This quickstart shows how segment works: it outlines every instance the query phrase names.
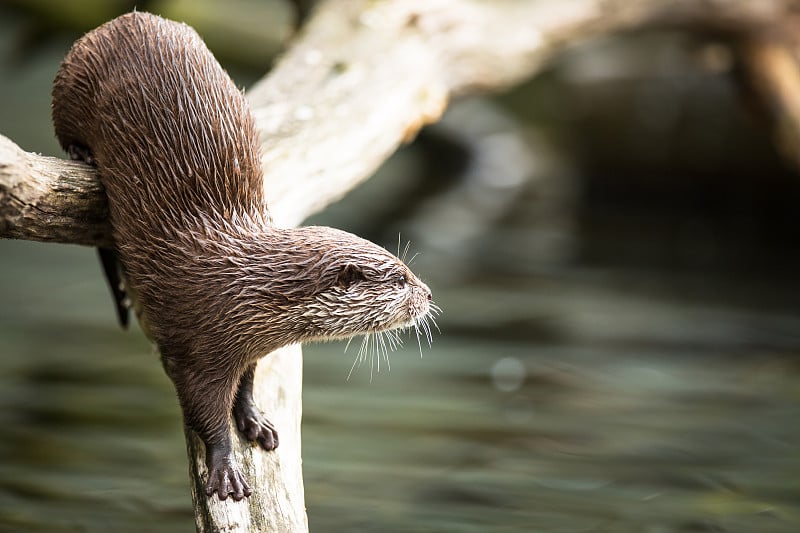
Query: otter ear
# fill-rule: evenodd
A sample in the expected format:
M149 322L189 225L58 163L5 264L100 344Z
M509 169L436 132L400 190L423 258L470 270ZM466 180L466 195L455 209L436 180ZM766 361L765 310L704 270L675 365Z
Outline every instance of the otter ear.
M340 271L337 276L336 285L345 288L349 287L353 283L357 281L362 281L366 279L363 273L359 267L353 264L346 264Z

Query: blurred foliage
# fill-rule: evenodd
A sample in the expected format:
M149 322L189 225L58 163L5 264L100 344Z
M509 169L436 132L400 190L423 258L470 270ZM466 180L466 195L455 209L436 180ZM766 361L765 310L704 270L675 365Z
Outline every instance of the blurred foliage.
M30 17L30 23L38 33L56 28L84 33L108 20L133 9L136 5L135 0L77 0L66 2L55 0L5 0L5 7L25 14Z
M212 0L151 0L147 5L147 10L168 18L185 22L195 28L218 57L235 64L265 73L273 58L291 36L294 13L286 0L227 0L223 2Z
M283 0L227 0L223 2L211 0L79 0L68 2L48 0L6 0L5 9L20 16L21 34L20 50L24 50L38 45L52 37L53 32L68 32L75 38L109 20L134 9L151 12L165 17L184 22L195 28L222 63L249 72L249 81L255 80L266 72L272 60L294 31L295 12L290 2Z

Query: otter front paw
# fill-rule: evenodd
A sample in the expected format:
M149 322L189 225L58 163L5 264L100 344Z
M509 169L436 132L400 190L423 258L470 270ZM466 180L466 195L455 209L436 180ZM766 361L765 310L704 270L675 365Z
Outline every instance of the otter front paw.
M234 500L239 501L251 495L252 491L245 478L239 469L226 462L222 462L219 464L212 465L209 469L209 477L205 489L207 495L212 496L216 492L220 500L225 501L230 494Z
M268 451L274 450L278 445L278 435L276 430L272 423L264 416L256 406L248 402L237 402L234 407L233 414L238 429L249 441L258 443L262 448Z

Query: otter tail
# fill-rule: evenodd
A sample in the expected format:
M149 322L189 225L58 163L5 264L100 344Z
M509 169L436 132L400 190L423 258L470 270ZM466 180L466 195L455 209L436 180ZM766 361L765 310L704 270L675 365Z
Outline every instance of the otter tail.
M120 326L124 329L127 329L129 321L130 300L127 296L123 279L123 273L121 264L114 250L106 248L98 248L98 252L105 276L109 285L115 305Z

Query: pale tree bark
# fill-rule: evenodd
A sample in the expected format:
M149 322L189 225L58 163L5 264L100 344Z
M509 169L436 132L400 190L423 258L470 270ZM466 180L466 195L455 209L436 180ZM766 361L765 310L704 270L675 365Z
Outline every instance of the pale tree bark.
M769 26L750 33L739 42L739 55L744 80L752 93L754 103L758 105L771 126L775 143L781 152L795 168L800 167L800 15L792 14Z
M765 32L799 4L794 0L456 0L329 0L322 3L274 70L247 93L261 134L265 185L273 218L279 225L292 226L331 203L367 177L402 143L412 139L421 126L438 120L453 95L500 90L531 76L546 60L573 43L606 33L654 25L682 26L713 31L736 38ZM300 437L302 359L298 346L278 350L262 360L256 378L258 402L280 430L281 446L272 454L239 440L236 453L255 489L255 494L241 503L207 498L201 489L205 471L203 446L195 436L187 433L198 531L307 531L301 468ZM26 152L0 136L0 237L106 246L111 242L103 191L90 167ZM785 63L797 70L795 56Z

